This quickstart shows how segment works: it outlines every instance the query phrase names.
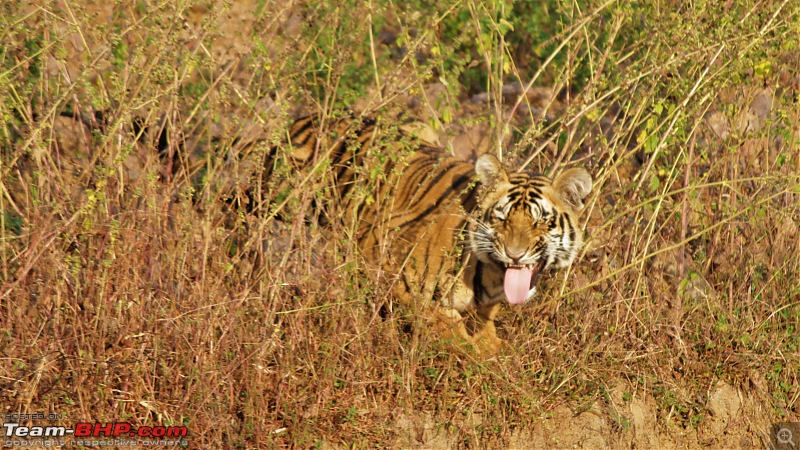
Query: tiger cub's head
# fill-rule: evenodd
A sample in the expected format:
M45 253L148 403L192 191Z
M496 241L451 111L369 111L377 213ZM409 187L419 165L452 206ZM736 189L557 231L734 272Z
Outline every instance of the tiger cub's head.
M534 297L536 281L540 272L550 267L557 268L568 266L576 257L583 243L583 230L579 228L578 218L584 206L584 200L592 189L592 179L586 170L579 168L567 169L552 180L543 176L533 176L523 173L509 173L494 155L485 154L478 159L475 168L482 186L478 214L469 235L472 252L484 263L493 264L504 273L503 288L510 304L522 304Z

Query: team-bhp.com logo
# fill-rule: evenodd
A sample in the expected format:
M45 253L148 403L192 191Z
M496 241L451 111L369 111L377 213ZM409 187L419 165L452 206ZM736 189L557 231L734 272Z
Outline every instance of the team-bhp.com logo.
M109 444L90 443L92 439L101 438L142 438L150 440L156 439L160 440L162 445L165 439L174 440L174 445L181 445L187 441L182 440L188 436L188 428L184 426L146 426L136 427L127 422L107 423L108 424L82 422L76 423L73 429L62 426L23 426L15 422L3 424L4 434L11 446L15 446L11 439L22 439L26 440L20 445L30 445L30 439L37 439L58 440L53 446L70 445L87 445L92 446ZM131 445L147 445L149 443L137 440L125 442L115 440L113 445L125 446L129 443ZM79 438L68 440L60 441L60 438ZM149 441L152 445L156 445L156 441Z

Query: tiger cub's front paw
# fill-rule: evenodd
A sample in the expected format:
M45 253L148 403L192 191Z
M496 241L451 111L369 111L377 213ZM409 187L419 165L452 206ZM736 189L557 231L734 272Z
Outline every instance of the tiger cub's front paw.
M443 308L436 308L429 322L433 331L440 335L447 337L452 337L465 340L471 344L472 338L464 325L464 320L456 310Z
M495 326L493 321L485 321L482 325L479 330L472 334L467 330L464 318L455 310L443 308L438 308L435 313L431 321L431 325L434 331L446 338L454 338L465 343L479 354L484 355L494 355L500 352L506 342L498 337L497 338Z
M482 328L472 336L472 339L475 347L480 354L491 355L498 354L506 344L506 341L500 338L496 334L496 329L493 321L489 321L484 323Z

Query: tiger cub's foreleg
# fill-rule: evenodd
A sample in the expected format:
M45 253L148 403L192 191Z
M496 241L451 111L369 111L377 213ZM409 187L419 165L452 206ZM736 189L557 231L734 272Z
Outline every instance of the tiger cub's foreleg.
M501 307L501 303L495 303L491 305L477 305L476 312L478 322L476 331L473 337L478 348L484 348L494 353L498 352L505 342L497 336L494 319Z
M438 307L439 312L437 316L450 321L450 329L458 336L477 349L481 353L493 354L498 352L503 344L503 340L497 337L494 319L500 308L500 303L495 303L489 306L476 304L474 291L459 279L450 276L446 276L447 281L451 282L449 292ZM474 311L475 315L474 333L469 333L461 314Z
M471 345L475 344L473 338L469 333L466 328L464 320L460 313L454 309L438 306L436 306L432 316L431 325L435 332L445 336L451 336L464 341Z
M480 354L497 354L504 344L503 340L497 337L495 325L493 319L500 307L499 303L491 306L477 310L476 331L471 334L467 329L464 318L457 310L441 306L436 307L431 323L435 331L444 336L451 336L463 341L474 348Z

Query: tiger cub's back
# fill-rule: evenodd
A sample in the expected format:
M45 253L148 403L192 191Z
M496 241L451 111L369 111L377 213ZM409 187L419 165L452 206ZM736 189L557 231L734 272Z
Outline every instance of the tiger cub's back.
M389 132L390 138L386 138L375 119L343 119L323 125L320 118L312 116L299 119L290 126L291 155L297 164L310 167L322 161L327 164L332 188L329 192L343 224L354 229L359 249L370 272L382 272L390 277L401 275L395 292L404 297L413 296L423 291L430 299L442 273L452 272L459 263L459 235L465 228L467 213L477 205L474 165L447 155L443 149L415 138L402 131ZM321 125L331 131L320 135Z

